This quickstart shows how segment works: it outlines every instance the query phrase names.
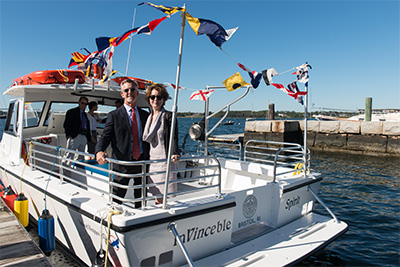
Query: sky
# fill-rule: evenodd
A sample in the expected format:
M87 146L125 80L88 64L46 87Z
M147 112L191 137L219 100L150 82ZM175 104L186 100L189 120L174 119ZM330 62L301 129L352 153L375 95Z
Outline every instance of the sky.
M373 109L390 108L400 108L400 1L284 1L238 1L233 0L193 1L155 1L151 3L169 6L186 6L187 10L193 17L207 19L217 22L226 29L239 28L220 50L204 35L197 36L187 23L184 32L180 85L187 88L179 91L178 112L204 112L204 101L189 100L191 93L207 86L223 86L222 82L238 71L246 82L251 82L248 74L237 66L238 62L257 72L272 68L281 74L272 78L274 82L286 85L296 80L293 68L307 62L312 68L309 72L309 112L323 109L354 110L365 107L365 99L371 96ZM15 78L40 70L67 69L73 51L85 52L80 48L85 48L92 52L97 50L95 38L101 36L116 37L133 27L141 26L154 19L164 17L163 13L147 5L137 6L143 1L38 1L0 0L0 83L2 94ZM129 52L128 76L146 79L162 83L176 83L181 22L180 12L159 24L151 35L135 35L115 48L113 67L125 76ZM304 111L304 107L292 98L272 86L267 86L262 80L260 86L232 106L230 110L267 110L270 103L274 103L277 111ZM210 97L210 110L215 111L242 95L246 89L241 88L229 93L226 89L216 90ZM0 107L7 107L9 96L2 96ZM174 100L168 100L165 107L171 111ZM175 92L170 86L168 92L174 98ZM304 91L304 84L298 83L299 89Z

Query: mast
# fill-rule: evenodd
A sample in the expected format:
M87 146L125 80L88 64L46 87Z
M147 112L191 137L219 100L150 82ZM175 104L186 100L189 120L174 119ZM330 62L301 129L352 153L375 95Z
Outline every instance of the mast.
M303 135L304 139L304 161L304 167L303 165L304 171L304 177L308 176L307 175L307 163L308 165L307 158L307 118L308 100L308 80L305 84L305 90L306 94L305 94L304 113L304 131Z
M185 21L186 5L183 6L184 10L181 13L181 32L179 48L179 56L177 70L176 79L176 83L174 102L172 112L172 120L171 131L168 150L167 163L166 176L165 181L163 201L163 209L166 209L166 203L168 191L168 185L170 173L171 160L173 144L174 140L174 135L176 127L176 121L177 105L179 89L179 86L181 67L183 44L184 35Z
M126 68L125 76L127 76L129 64L130 56L131 49L132 39L132 34L130 38L130 42L129 46L127 59ZM135 18L136 13L136 9L135 7L134 12L132 24L132 28L131 26L132 30L134 28Z

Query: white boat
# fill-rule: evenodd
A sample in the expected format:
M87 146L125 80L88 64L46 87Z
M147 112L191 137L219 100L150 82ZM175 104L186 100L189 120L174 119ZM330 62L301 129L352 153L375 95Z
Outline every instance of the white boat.
M157 266L161 265L218 266L284 266L298 262L321 249L348 230L347 224L339 220L317 195L322 181L322 175L310 170L310 151L297 144L270 142L262 140L250 140L243 146L236 144L238 157L234 159L212 154L212 144L200 141L205 149L196 155L184 155L179 163L178 192L169 193L163 205L155 205L153 195L134 200L132 190L137 187L130 184L123 205L113 203L112 188L119 185L111 181L115 172L109 170L112 164L138 164L145 170L139 177L146 177L146 166L155 161L121 162L110 159L109 165L100 166L91 160L69 162L64 156L66 152L82 154L86 157L94 155L67 150L63 124L66 110L76 106L79 96L87 96L90 101L98 101L113 110L115 99L119 98L120 87L113 82L102 84L76 82L71 84L59 83L32 85L15 85L8 88L4 94L11 97L5 129L0 145L0 173L2 182L18 193L23 192L29 201L29 213L31 222L36 222L45 206L43 198L46 193L47 210L54 216L57 245L65 247L85 265L92 265L98 252L103 249L113 266ZM313 210L317 201L327 210L322 216ZM141 89L137 104L142 107L148 107ZM133 204L138 201L142 202L142 208L136 210ZM205 131L208 137L208 117L205 122ZM25 165L23 157L28 156L29 165ZM144 190L148 185L144 184L138 187Z
M381 110L372 110L371 117L371 121L381 121L396 122L400 122L400 110L387 110L383 109ZM365 113L363 109L359 114L348 118L348 120L359 121L365 121Z
M395 109L391 110L393 111L382 109L384 110L372 110L371 117L371 121L381 121L396 122L400 122L400 111ZM356 115L346 118L348 117L338 117L326 115L318 114L320 115L313 115L313 116L315 120L324 121L365 121L365 115L364 110L361 110L358 115Z

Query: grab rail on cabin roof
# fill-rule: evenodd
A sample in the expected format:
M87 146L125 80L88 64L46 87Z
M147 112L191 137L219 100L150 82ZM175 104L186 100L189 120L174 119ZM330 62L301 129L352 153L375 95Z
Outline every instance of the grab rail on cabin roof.
M299 144L293 143L257 140L248 140L244 147L244 162L255 162L269 164L273 165L273 181L275 182L278 177L283 177L288 175L294 175L298 172L310 169L310 152L307 148L307 167L304 163L304 147Z
M153 163L166 162L166 160L128 161L119 161L114 159L108 158L109 163L107 168L98 165L95 160L89 161L74 160L75 156L89 157L93 157L95 155L62 148L34 141L29 161L32 170L36 169L44 172L49 173L53 166L58 169L58 173L53 172L52 175L60 179L61 182L66 181L87 189L95 191L102 195L108 196L110 204L114 198L128 204L131 203L142 202L142 209L148 205L148 201L157 198L162 198L163 194L132 199L122 198L112 194L113 187L117 187L127 189L141 189L142 195L148 187L164 185L164 182L158 183L148 183L145 177L157 174L165 174L165 172L148 172L148 166ZM170 172L183 177L175 180L169 181L169 184L175 183L182 186L175 192L168 192L168 196L173 197L185 194L192 193L211 188L216 188L216 193L217 197L221 197L221 168L217 159L213 156L193 156L189 157L182 157L177 168ZM124 174L112 170L112 164L131 166L140 166L144 172L137 174ZM112 181L115 175L129 179L141 177L145 182L140 185L130 185L124 186ZM71 153L74 157L70 159L65 157L66 153ZM56 156L57 147L60 151ZM58 159L54 162L55 157ZM181 165L185 167L179 167Z

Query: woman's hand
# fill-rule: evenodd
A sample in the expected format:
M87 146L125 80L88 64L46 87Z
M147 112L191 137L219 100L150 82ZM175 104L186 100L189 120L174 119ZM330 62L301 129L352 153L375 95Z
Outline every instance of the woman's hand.
M172 154L171 159L173 163L177 163L180 159L180 155L173 155Z

